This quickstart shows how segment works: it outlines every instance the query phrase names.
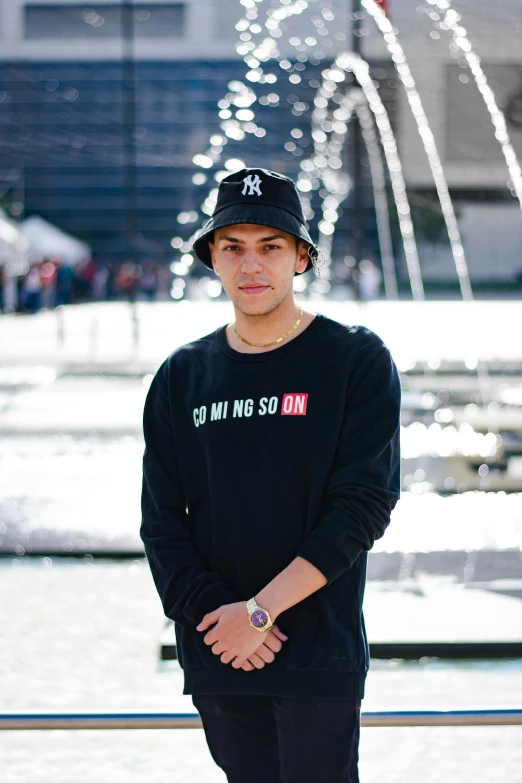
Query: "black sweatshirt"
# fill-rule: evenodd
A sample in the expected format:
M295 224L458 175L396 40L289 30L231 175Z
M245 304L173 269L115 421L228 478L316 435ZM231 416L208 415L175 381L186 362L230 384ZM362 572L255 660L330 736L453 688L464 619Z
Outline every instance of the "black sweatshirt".
M337 698L362 697L370 659L362 607L368 551L384 533L400 494L400 378L388 348L377 334L362 325L346 326L318 313L305 330L278 348L256 354L239 352L228 345L224 326L172 352L155 374L145 401L143 420L144 439L141 536L165 615L174 620L179 662L184 671L184 693L234 693ZM248 673L221 662L196 627L205 614L221 606L252 598L299 554L323 572L329 583L277 617L276 623L289 638L273 662Z

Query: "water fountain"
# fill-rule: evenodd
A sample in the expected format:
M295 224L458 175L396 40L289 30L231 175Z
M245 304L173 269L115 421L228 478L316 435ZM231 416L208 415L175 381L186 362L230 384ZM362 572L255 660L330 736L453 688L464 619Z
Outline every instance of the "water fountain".
M258 116L257 106L267 106L267 111L280 112L277 84L287 79L297 94L290 110L297 119L307 111L302 88L304 62L321 63L322 73L313 87L315 91L310 120L310 152L301 145L304 123L281 142L285 151L300 161L297 182L307 212L320 208L319 233L321 247L327 256L339 225L340 209L355 187L356 178L347 173L343 164L344 145L357 122L369 157L369 172L375 203L386 295L390 300L397 297L396 267L391 239L386 184L388 178L398 219L413 299L420 303L425 299L422 270L405 180L390 117L372 75L372 69L360 54L347 51L327 60L317 41L336 23L332 9L317 0L273 3L269 8L266 0L243 0L244 16L238 21L238 52L245 59L246 77L229 82L227 94L218 102L218 123L209 136L208 148L194 157L194 182L207 192L202 197L202 215L211 213L218 181L229 171L244 165L239 146L252 136L262 141L270 134ZM456 511L458 502L472 502L472 498L459 498L468 479L470 488L515 490L514 482L501 484L480 470L473 476L455 471L453 484L444 480L454 476L437 469L430 475L432 459L479 460L481 469L493 463L504 447L490 414L484 434L468 423L478 408L469 396L469 385L474 379L470 372L477 372L482 406L486 411L489 399L487 367L481 361L468 359L465 378L468 407L454 413L437 394L443 384L437 373L441 360L429 356L420 378L406 392L406 418L403 435L406 497L414 502L413 494L435 490L425 502L439 503L441 494L455 494L455 498L444 498L448 508L454 501L453 523L464 514ZM443 202L447 193L447 186L422 104L399 42L399 34L376 3L367 0L363 4L369 19L376 22L375 30L382 35L401 76ZM449 195L443 209L464 299L472 292L465 258L454 222L455 214ZM182 254L177 264L187 268L192 261L188 234L199 217L196 209L179 214L180 227L186 227L186 235L174 238L172 246ZM310 23L316 26L315 36L294 36L291 27L293 17L310 11ZM292 63L278 48L281 37L286 34L295 53ZM326 285L334 273L327 262L320 272ZM460 45L466 48L463 30L448 27L449 34L461 37ZM518 186L516 165L511 161L512 186ZM499 140L510 158L509 139L504 136ZM40 527L47 525L48 517L40 511ZM29 532L27 544L39 540L36 533ZM435 505L431 520L440 517L440 507ZM439 19L430 18L434 25L445 23L438 9ZM476 59L472 60L479 82L481 78ZM283 20L290 22L286 33L282 29ZM408 384L408 369L401 368ZM404 548L407 535L397 546ZM434 4L426 2L426 7L434 11Z
M319 244L326 261L319 274L329 280L334 276L329 267L340 207L350 194L353 198L354 183L343 162L343 151L348 137L359 127L368 154L386 299L398 299L395 261L393 255L383 157L392 193L413 300L424 301L425 294L411 211L396 141L390 120L368 63L358 51L346 51L339 54L321 74L322 79L317 85L311 120L312 155L301 159L297 182L307 214L313 216L312 199L319 198L322 218L318 223ZM375 0L362 0L354 5L354 26L364 11L382 38L401 82L424 149L439 201L463 301L471 301L474 297L465 251L442 163L432 131L396 28L392 24L381 4ZM297 91L301 79L300 72L317 42L316 37L298 38L287 31L288 43L297 52L294 65L279 51L277 43L283 34L280 23L306 11L310 13L317 0L281 0L265 10L264 26L271 36L260 41L263 28L262 12L263 0L240 0L247 12L235 27L241 32L237 52L243 56L248 69L244 79L252 84L274 84L278 78L288 78ZM508 168L509 185L520 201L522 194L521 170L507 132L505 120L458 14L447 0L425 0L425 10L434 27L446 32L464 56L487 107ZM250 84L237 81L228 85L235 97L219 104L220 108L226 104L221 131L239 141L251 131L262 137L267 134L254 123L256 96ZM487 437L494 442L492 455L503 446L496 418L490 415L494 404L487 364L475 357L466 357L467 369L477 375L481 406L487 415ZM313 20L319 32L325 33L336 18L329 3L320 3L321 20ZM193 159L196 164L210 168L220 160L222 144ZM439 363L425 363L424 376L428 386L436 386L436 371ZM212 212L217 192L215 187L205 201L201 210L208 215ZM232 159L214 177L218 181L237 165L244 161ZM284 74L280 77L268 72L271 62L277 62ZM248 116L236 110L236 120L231 119L231 109L248 105ZM481 477L480 488L488 488L487 472ZM286 150L296 150L295 141L284 144ZM271 105L278 106L278 95L273 93Z
M328 193L321 197L323 217L319 224L320 245L328 257L335 231L337 207L347 198L351 186L340 159L352 112L347 104L334 111L346 113L345 119L336 118L337 129L332 126L327 107L339 84L346 80L346 74L356 72L356 82L364 92L367 107L373 112L387 164L403 245L413 298L424 299L424 292L411 215L393 133L370 73L369 65L356 53L348 51L339 55L318 86L312 118L313 158L301 160L301 174L298 181L305 202L309 203L313 192L320 189ZM279 79L275 74L265 71L275 61L291 83L297 87L301 81L299 73L317 39L311 36L302 40L288 33L288 43L296 49L296 61L293 65L276 47L283 34L280 23L313 8L318 0L280 0L279 7L266 9L265 0L240 0L245 12L236 25L240 39L236 48L247 66L244 82L237 80L229 84L230 93L218 105L221 122L219 133L211 134L209 149L193 157L195 165L210 170L219 163L228 140L242 141L250 134L263 138L267 130L254 122L257 96L250 84L271 85ZM473 296L463 244L443 168L433 135L396 29L387 17L380 3L375 0L361 0L360 6L375 22L402 83L424 147L441 207L463 300L472 300ZM433 25L448 32L465 57L486 103L509 170L510 181L518 198L522 200L522 180L521 171L508 135L505 121L464 28L459 25L460 17L451 7L449 0L425 0ZM377 196L380 206L377 221L387 298L396 297L389 242L389 232L384 227L383 199ZM320 3L322 22L314 22L323 35L328 32L327 24L335 22L334 12L328 3ZM216 183L243 161L233 157L214 176ZM201 207L203 214L211 214L218 189L213 187ZM202 185L207 182L208 174L197 172L193 181ZM270 105L277 106L279 97L275 92L265 97ZM364 103L359 100L356 115L360 117ZM270 36L260 40L264 27ZM364 126L368 135L371 126L368 120ZM379 176L373 167L372 180ZM348 89L343 100L350 101ZM266 13L263 21L261 12L264 5ZM377 160L374 147L373 164Z

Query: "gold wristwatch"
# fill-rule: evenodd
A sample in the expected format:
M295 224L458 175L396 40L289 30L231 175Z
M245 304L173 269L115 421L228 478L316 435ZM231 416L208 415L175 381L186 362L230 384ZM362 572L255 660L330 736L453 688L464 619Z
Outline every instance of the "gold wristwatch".
M269 632L272 628L274 624L273 624L268 611L258 605L254 597L247 601L246 605L249 616L249 621L252 626L253 627L262 632Z

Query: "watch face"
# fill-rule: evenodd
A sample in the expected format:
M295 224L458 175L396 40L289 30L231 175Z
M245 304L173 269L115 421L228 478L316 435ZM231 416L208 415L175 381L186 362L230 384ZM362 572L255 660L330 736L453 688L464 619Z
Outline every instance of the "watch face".
M262 610L257 610L252 613L251 618L252 623L256 628L260 628L267 624L268 616L266 612Z

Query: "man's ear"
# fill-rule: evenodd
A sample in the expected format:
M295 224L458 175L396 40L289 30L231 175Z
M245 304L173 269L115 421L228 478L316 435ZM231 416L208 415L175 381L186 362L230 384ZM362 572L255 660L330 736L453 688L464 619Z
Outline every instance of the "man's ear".
M299 240L298 244L297 253L297 260L296 264L295 271L299 273L304 272L308 264L309 259L308 252L308 244L303 240Z
M215 246L213 242L209 241L208 244L209 249L211 258L212 266L215 273L219 276L215 254Z

